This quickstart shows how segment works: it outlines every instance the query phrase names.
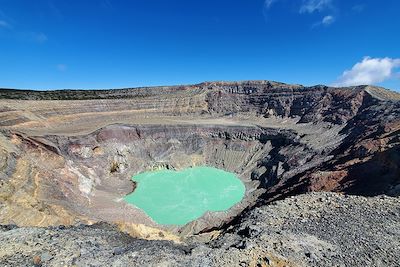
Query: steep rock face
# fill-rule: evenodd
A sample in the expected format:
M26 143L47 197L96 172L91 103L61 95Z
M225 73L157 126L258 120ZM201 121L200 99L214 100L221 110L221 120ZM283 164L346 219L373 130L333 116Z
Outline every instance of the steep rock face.
M293 177L288 180L282 180L272 188L268 189L269 193L264 197L269 198L283 197L307 191L334 191L360 195L371 196L382 194L400 195L400 172L399 168L400 160L400 131L400 118L399 102L379 102L371 98L345 126L340 133L346 136L338 147L331 152L332 159Z
M277 87L273 83L259 84L251 84L223 85L217 86L217 90L212 83L207 87L212 91L207 94L206 101L209 103L209 110L215 112L229 114L237 112L254 112L265 117L275 116L286 117L300 117L300 123L325 121L337 124L342 124L352 118L363 104L366 93L360 86L352 89L335 89L324 86L318 86L307 88L299 86L285 86L281 84Z
M20 225L52 225L56 223L70 224L76 219L86 222L95 221L138 223L156 227L141 211L121 201L122 197L135 189L130 179L134 174L158 168L180 169L193 166L203 165L212 166L236 173L246 185L246 198L228 212L205 214L202 218L176 231L184 234L201 231L219 226L238 214L246 207L255 203L260 195L283 174L297 172L301 165L305 165L305 159L309 159L308 166L317 165L320 161L320 157L315 157L319 152L311 149L299 142L297 134L292 131L245 126L204 126L182 125L178 126L148 125L133 126L123 125L112 125L86 135L66 137L57 135L38 137L30 137L22 134L8 133L8 137L16 144L18 152L10 155L18 164L14 167L9 165L9 172L18 173L21 168L17 165L26 166L27 172L24 176L19 175L3 180L9 196L3 204L2 223L16 223ZM64 209L62 214L57 213L57 206ZM17 217L18 212L31 215ZM29 205L22 206L18 198ZM35 207L45 205L45 210ZM28 210L31 205L32 212Z
M230 221L244 209L253 205L309 191L333 191L364 195L399 194L399 152L400 120L398 95L380 88L365 86L346 88L334 88L323 86L308 87L265 81L236 82L216 82L185 86L95 91L59 91L41 92L0 90L0 160L0 221L5 224L32 225L44 226L82 222L88 223L102 221L144 225L160 228L141 211L121 201L122 197L135 189L130 176L142 171L158 168L172 168L177 169L199 165L209 165L236 173L246 185L246 198L228 212L208 213L198 220L180 228L162 228L177 234L186 235L215 229Z
M16 124L39 121L40 119L81 114L86 116L90 113L102 113L106 115L117 115L110 112L118 112L135 111L135 115L158 116L167 115L174 116L181 116L188 114L198 117L206 114L219 115L232 115L244 113L248 113L266 117L299 117L301 122L316 122L325 121L337 124L343 124L354 116L364 101L364 97L371 98L365 87L341 88L331 88L324 86L307 87L264 81L254 81L239 83L204 83L192 86L146 88L97 91L62 91L40 92L14 91L0 90L0 95L9 100L1 102L2 117L0 115L0 126L10 126ZM81 99L87 99L83 105ZM40 98L41 102L33 101Z

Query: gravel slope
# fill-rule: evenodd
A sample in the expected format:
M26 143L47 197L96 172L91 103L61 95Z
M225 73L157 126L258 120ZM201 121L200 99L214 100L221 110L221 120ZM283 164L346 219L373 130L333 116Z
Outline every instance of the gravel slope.
M51 266L398 266L400 259L400 198L381 196L370 198L343 195L332 193L310 193L275 202L267 206L258 207L243 216L238 223L230 227L215 240L207 244L188 240L181 245L166 241L151 241L135 239L118 231L115 227L105 224L86 226L39 228L17 228L10 226L2 226L0 232L0 266L7 266Z

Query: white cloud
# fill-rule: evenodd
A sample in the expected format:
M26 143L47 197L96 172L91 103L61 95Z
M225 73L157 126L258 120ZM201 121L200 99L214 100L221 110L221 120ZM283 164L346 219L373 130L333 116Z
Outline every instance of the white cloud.
M337 10L333 4L334 0L297 0L295 5L299 4L299 14L312 14L316 12L321 12L327 13L327 11L335 12ZM326 26L330 25L335 22L336 18L332 15L325 15L321 20L311 25L311 29L322 25ZM268 10L276 3L282 0L264 0L264 15L266 18Z
M45 33L39 32L31 32L28 34L28 38L35 42L39 43L43 43L47 41L48 39L47 35L43 34Z
M279 0L265 0L264 5L268 10L274 3L278 1Z
M334 86L342 86L365 85L376 84L395 77L397 74L393 73L395 69L400 67L400 59L394 59L386 57L384 58L376 58L366 57L361 61L354 65L351 70L346 70L339 78L334 84Z
M67 69L67 65L63 64L58 64L57 67L58 70L62 72L66 71Z
M335 0L302 0L301 5L300 3L299 11L301 14L306 13L310 14L315 12L316 11L321 12L328 9L334 9L333 3L331 3ZM265 0L264 3L264 7L267 9L271 8L272 5L281 0Z
M101 4L102 7L106 9L110 9L114 7L113 6L109 0L103 0Z
M31 42L41 44L45 43L48 39L47 35L41 32L20 32L16 31L15 34L16 38L17 38L22 41L27 42Z
M4 20L5 14L0 10L0 21L0 28L8 29L9 35L10 33L13 38L16 38L20 40L28 41L38 43L45 43L48 39L47 35L41 32L29 31L24 31L17 28L15 29L12 24L11 24L7 21L11 21L13 20L9 19Z
M359 4L352 7L353 12L354 11L357 12L361 13L360 12L364 11L365 7L365 5L361 4Z
M334 0L303 0L303 3L300 8L299 12L302 13L313 13L316 11L320 12L327 9L332 8L332 1Z
M322 20L322 24L326 26L330 25L331 24L335 21L335 18L331 15L327 15L329 16L325 16Z
M313 24L311 28L313 29L320 26L328 26L335 22L335 20L336 20L334 16L330 15L323 17L323 19L322 20L317 22Z
M3 20L0 20L0 28L10 28L11 27L10 24Z

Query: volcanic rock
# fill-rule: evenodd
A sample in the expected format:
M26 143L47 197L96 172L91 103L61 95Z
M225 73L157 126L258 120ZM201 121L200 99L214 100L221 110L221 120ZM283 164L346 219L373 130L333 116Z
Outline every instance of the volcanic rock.
M267 81L247 81L243 82L206 82L198 85L107 90L78 90L38 91L0 89L0 221L4 230L1 237L5 242L19 237L21 233L55 235L88 235L94 247L105 241L94 237L96 231L116 241L113 246L93 251L80 251L80 240L62 255L48 251L42 263L84 265L86 255L97 255L95 265L110 264L121 265L140 254L142 264L164 264L142 256L147 251L166 258L165 263L186 263L194 259L193 265L228 265L243 258L242 265L287 264L337 266L390 265L397 259L389 252L397 244L394 229L400 185L400 94L378 87L364 86L337 88L319 85L310 87ZM226 212L208 212L199 219L181 227L158 225L141 210L124 202L122 198L136 188L130 177L141 172L161 168L178 169L206 165L236 173L246 186L245 198ZM367 222L365 227L382 227L368 209L381 198L344 197L334 194L312 194L305 197L287 198L301 194L324 191L369 197L387 195L395 198L384 198L376 213L385 217L389 224L382 234L389 245L387 260L377 252L383 245L361 225L357 221L367 214L374 218ZM2 253L0 260L6 264L32 262L33 257L47 252L37 247L38 254L28 252L24 258ZM118 231L124 231L137 238L130 246L122 241L131 238ZM352 242L363 248L349 255ZM232 258L216 257L222 251L230 251ZM179 248L195 242L192 250ZM350 225L356 232L350 232L342 227ZM289 205L287 212L275 210ZM287 199L282 204L276 205L275 200ZM68 226L67 230L54 228L59 225ZM343 217L340 212L348 212L348 218ZM327 228L327 235L317 233Z

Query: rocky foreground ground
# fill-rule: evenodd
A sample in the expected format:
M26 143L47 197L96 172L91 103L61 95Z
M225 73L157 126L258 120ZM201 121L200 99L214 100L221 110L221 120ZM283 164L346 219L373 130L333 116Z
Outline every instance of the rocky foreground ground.
M331 193L309 193L258 207L242 215L237 223L229 227L212 241L207 243L197 242L195 237L178 243L167 241L152 241L132 238L108 224L82 225L68 227L32 228L34 227L21 228L10 226L2 226L0 237L1 248L0 253L0 266L166 266L348 266L398 266L400 261L400 199L395 197L380 196L369 198Z

